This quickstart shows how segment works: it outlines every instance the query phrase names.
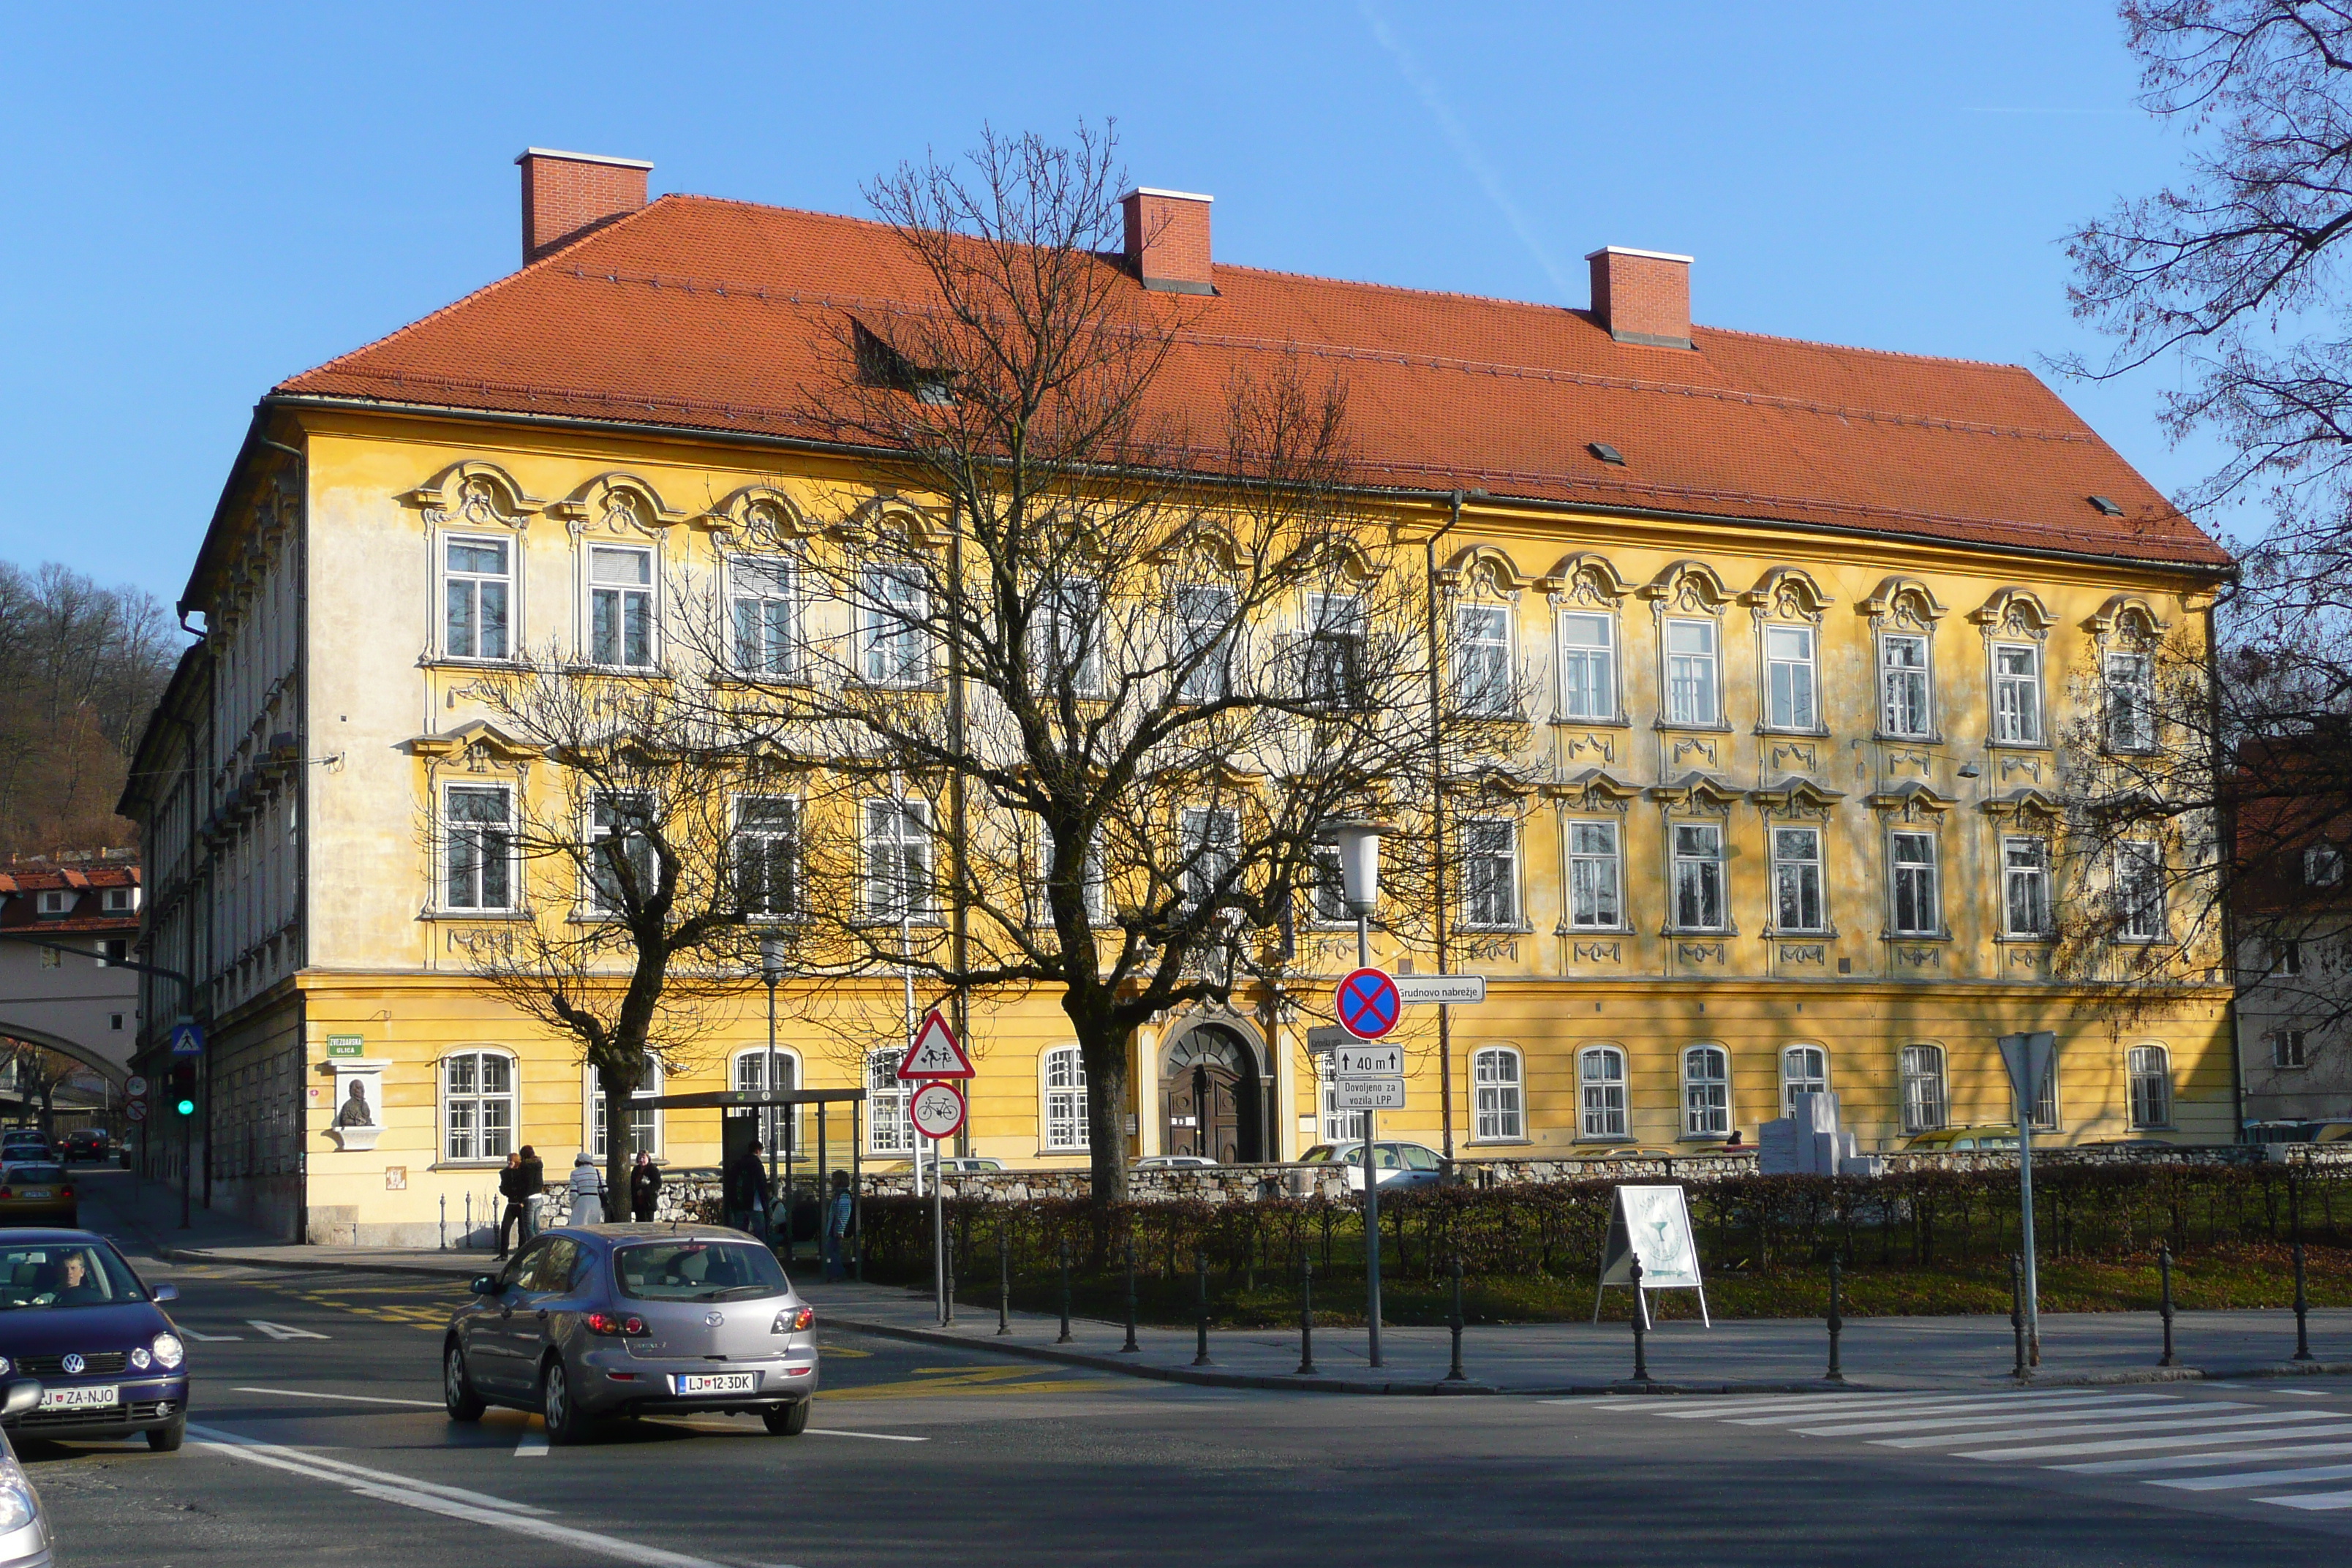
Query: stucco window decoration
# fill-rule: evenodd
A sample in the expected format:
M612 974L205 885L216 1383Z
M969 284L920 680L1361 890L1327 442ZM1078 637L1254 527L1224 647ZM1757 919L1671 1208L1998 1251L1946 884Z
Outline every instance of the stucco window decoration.
M1586 1139L1623 1139L1627 1134L1627 1110L1625 1054L1615 1047L1591 1047L1579 1054L1580 1107L1580 1136Z
M513 1149L517 1115L517 1074L514 1058L501 1050L460 1051L445 1058L442 1065L440 1121L443 1132L442 1159L454 1163L502 1160Z
M1717 624L1710 620L1669 618L1664 624L1665 699L1664 706L1666 723L1688 727L1709 727L1720 722L1720 663Z
M1328 709L1350 710L1362 706L1368 696L1364 687L1365 646L1369 629L1362 600L1354 595L1316 594L1307 596L1304 628L1298 639L1299 691L1304 700Z
M2037 836L2005 837L2002 840L2004 934L2012 938L2037 939L2045 937L2053 931L2049 841Z
M928 803L919 799L884 799L864 802L864 910L869 920L888 924L907 921L929 921L933 912L932 843Z
M1889 739L1939 740L1933 654L1933 631L1945 608L1923 585L1905 578L1889 578L1856 607L1873 622L1879 734Z
M930 641L924 626L928 614L928 593L920 579L909 567L880 566L867 568L859 574L861 603L858 608L862 676L868 684L884 686L918 686L930 680Z
M1234 810L1220 808L1187 808L1181 815L1181 870L1187 907L1198 909L1216 900L1237 864L1241 841L1239 816Z
M636 792L602 794L593 801L588 832L590 847L587 903L593 913L611 915L625 913L633 902L648 897L656 884L655 847L644 829L655 809L651 797Z
M1767 726L1778 730L1811 731L1819 726L1815 634L1811 626L1775 625L1764 628L1767 682Z
M1517 696L1513 673L1511 610L1507 605L1486 603L1457 604L1454 615L1454 679L1459 709L1462 712L1484 716L1506 716L1517 710Z
M1969 617L1978 623L1986 639L1990 699L1990 742L1996 745L2037 747L2045 744L2044 647L2054 619L2047 605L2032 591L2013 586L1999 590Z
M513 601L514 542L506 538L453 534L444 539L443 651L446 658L504 661L511 652L510 616Z
M1934 833L1896 830L1888 835L1890 925L1895 934L1908 936L1935 936L1943 934L1937 837Z
M446 786L443 797L443 906L451 910L501 913L516 908L516 887L512 791L503 785L464 785Z
M1774 927L1778 932L1816 933L1825 930L1822 829L1809 826L1778 827L1770 828L1774 901Z
M609 668L646 668L655 662L655 555L650 548L593 545L589 547L589 579L586 605L590 663Z
M1675 823L1671 826L1673 924L1677 931L1712 932L1727 928L1722 826L1715 824Z
M1619 825L1613 822L1577 821L1568 824L1570 853L1570 925L1577 930L1621 930L1626 924L1622 899L1622 875Z
M2165 864L2161 846L2152 841L2126 841L2116 847L2114 868L2117 938L2123 942L2149 942L2160 941L2166 933Z
M1517 884L1517 836L1516 824L1498 818L1473 818L1462 823L1461 838L1464 860L1464 923L1466 928L1513 929L1519 924Z
M1185 701L1202 702L1220 700L1231 695L1234 625L1238 613L1238 597L1232 586L1210 582L1181 584L1173 590L1171 605L1178 677L1178 696Z
M1042 1058L1043 1108L1044 1149L1056 1152L1084 1152L1089 1148L1087 1075L1079 1047L1074 1045L1049 1049Z
M743 908L756 917L779 920L799 913L800 802L786 796L741 796L736 801L736 828L733 850L739 898Z
M1507 1047L1483 1047L1474 1053L1472 1063L1474 1139L1479 1142L1517 1142L1526 1140L1522 1058L1519 1052Z
M798 564L790 558L738 556L727 565L733 665L740 673L765 677L787 677L798 672L801 663L801 592Z

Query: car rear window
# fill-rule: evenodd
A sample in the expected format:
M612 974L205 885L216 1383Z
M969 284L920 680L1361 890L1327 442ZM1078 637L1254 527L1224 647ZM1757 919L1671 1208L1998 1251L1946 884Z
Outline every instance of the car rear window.
M634 1299L652 1300L719 1300L784 1293L790 1287L773 1255L757 1244L722 1241L679 1240L624 1246L614 1252L614 1273L621 1294Z
M60 1184L68 1179L62 1167L55 1164L23 1163L8 1165L0 1175L0 1184Z

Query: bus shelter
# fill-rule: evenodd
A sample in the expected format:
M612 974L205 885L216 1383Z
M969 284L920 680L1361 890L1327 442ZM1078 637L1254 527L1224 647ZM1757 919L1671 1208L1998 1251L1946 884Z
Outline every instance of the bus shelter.
M722 1113L722 1173L758 1133L761 1121L772 1120L780 1132L768 1140L768 1164L771 1191L781 1190L786 1215L784 1233L787 1258L791 1255L790 1204L793 1174L795 1119L790 1116L770 1119L759 1113L777 1109L815 1105L818 1124L814 1158L819 1199L823 1202L824 1167L828 1149L827 1108L833 1103L847 1103L851 1119L852 1260L856 1278L862 1280L862 1116L868 1091L862 1089L719 1090L656 1096L635 1103L656 1109L719 1109ZM780 1153L783 1184L777 1188Z

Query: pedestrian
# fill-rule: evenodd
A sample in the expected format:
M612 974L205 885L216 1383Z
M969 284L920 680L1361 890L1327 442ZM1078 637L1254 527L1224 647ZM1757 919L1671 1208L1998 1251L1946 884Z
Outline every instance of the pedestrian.
M522 1193L523 1216L517 1245L526 1243L541 1230L545 1189L544 1167L533 1146L526 1144L520 1151L522 1175L518 1184Z
M767 1178L761 1156L764 1146L755 1138L725 1169L722 1195L727 1225L732 1227L766 1237Z
M836 1170L832 1174L832 1193L826 1204L822 1235L823 1277L827 1280L836 1280L845 1278L845 1259L853 1236L855 1212L848 1172Z
M647 1152L639 1151L630 1175L629 1191L633 1216L638 1223L651 1223L655 1217L662 1179L659 1168L653 1163Z
M525 1200L530 1195L526 1186L531 1175L525 1170L520 1152L510 1152L499 1177L499 1186L505 1203L499 1225L496 1257L502 1259L508 1257L509 1226L517 1232L520 1240L528 1241L529 1234Z
M569 1184L572 1205L568 1223L577 1226L604 1223L606 1217L604 1180L603 1173L590 1154L583 1151L576 1155Z

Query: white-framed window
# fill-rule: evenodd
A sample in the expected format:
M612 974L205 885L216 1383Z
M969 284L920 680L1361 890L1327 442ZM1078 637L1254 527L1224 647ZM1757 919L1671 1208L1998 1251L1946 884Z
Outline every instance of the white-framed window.
M930 679L930 650L927 632L928 592L912 567L875 566L866 568L860 574L860 667L865 682L884 686L919 686Z
M664 1073L659 1060L647 1055L645 1082L632 1094L627 1117L629 1158L642 1152L658 1159L662 1157L663 1110L646 1102L661 1095ZM588 1094L586 1100L591 1124L586 1142L593 1156L600 1162L606 1157L608 1146L605 1118L606 1100L596 1067L586 1067Z
M2004 935L2015 938L2039 938L2048 935L2053 928L2048 839L2040 837L2016 836L2002 837Z
M1454 672L1463 712L1488 716L1506 715L1516 711L1517 695L1513 675L1511 612L1507 605L1482 603L1456 605L1454 616Z
M1781 1072L1780 1115L1793 1118L1796 1113L1796 1097L1804 1094L1828 1093L1830 1086L1828 1053L1824 1047L1814 1045L1792 1045L1783 1048L1780 1054Z
M1770 830L1776 931L1790 932L1816 932L1825 929L1822 829L1810 826L1775 827Z
M2108 750L2119 752L2141 752L2154 749L2156 736L2153 661L2146 653L2126 651L2106 653L2103 660L2105 740Z
M1343 1110L1337 1105L1337 1088L1330 1058L1327 1055L1318 1058L1318 1090L1324 1141L1335 1142L1363 1140L1367 1134L1369 1113L1361 1110Z
M44 891L37 896L37 913L46 916L60 916L69 912L77 897L68 891Z
M1933 732L1928 637L1921 633L1885 633L1878 640L1882 731L1886 735L1913 739L1929 738Z
M1239 814L1229 808L1186 808L1181 814L1182 870L1187 907L1198 909L1213 901L1237 865L1240 845Z
M2041 648L2035 644L1995 644L1992 648L1993 670L1993 740L2003 744L2035 745L2042 742Z
M137 907L136 889L132 888L111 888L104 890L101 902L102 911L108 913L124 913L131 911Z
M1560 615L1558 624L1560 717L1567 719L1611 722L1618 717L1615 626L1615 617L1612 614L1578 612Z
M1192 584L1177 586L1172 596L1175 648L1171 651L1179 668L1178 696L1186 701L1203 702L1220 700L1231 695L1231 654L1234 622L1238 613L1238 596L1231 587L1215 584Z
M1509 929L1518 926L1517 824L1500 818L1470 818L1462 823L1461 835L1464 871L1464 925L1468 928Z
M1361 600L1351 595L1313 594L1307 598L1307 625L1304 635L1303 694L1307 700L1330 709L1350 709L1361 706L1366 699L1364 660L1367 630Z
M441 1097L442 1157L446 1162L502 1161L513 1148L517 1118L517 1066L512 1055L500 1049L475 1049L455 1052L443 1058L440 1074Z
M759 1135L765 1148L780 1152L786 1147L787 1132L795 1140L789 1145L797 1150L803 1124L797 1107L769 1106L759 1108ZM740 1093L757 1094L768 1092L769 1050L764 1044L737 1050L731 1067L731 1087ZM788 1093L802 1087L801 1062L793 1051L779 1045L776 1051L775 1089Z
M1727 929L1727 911L1724 885L1723 829L1719 825L1680 823L1671 825L1674 924L1678 931L1710 931Z
M510 657L514 552L512 540L495 537L455 535L444 539L444 593L443 654L453 658L504 659Z
M2127 1075L2131 1123L2134 1129L2162 1129L2172 1125L2173 1096L2168 1047L2154 1043L2132 1047L2127 1053Z
M756 917L781 919L799 913L800 802L793 797L746 795L737 797L733 854L739 900L743 909Z
M1570 869L1570 925L1583 930L1622 930L1623 923L1622 858L1618 823L1604 821L1573 821L1569 824Z
M2282 1028L2270 1034L2272 1065L2278 1068L2300 1068L2307 1066L2306 1043L2306 1030Z
M2036 1131L2054 1131L2059 1130L2059 1080L2061 1063L2058 1051L2053 1050L2047 1070L2036 1088L2031 1110L2032 1124Z
M2275 973L2284 976L2300 976L2304 971L2304 955L2301 942L2297 940L2281 940L2273 943L2273 967Z
M802 635L799 572L795 562L782 556L736 556L727 562L734 667L740 674L782 678L798 672Z
M1696 1138L1726 1137L1729 1133L1731 1114L1728 1052L1717 1046L1702 1045L1686 1048L1682 1055L1684 1118L1684 1136Z
M1628 1135L1625 1054L1614 1046L1587 1047L1579 1053L1580 1137L1586 1139L1622 1139Z
M598 666L643 668L655 663L654 551L635 546L590 545L587 618L590 661Z
M637 792L600 794L593 803L589 829L590 853L589 900L593 912L619 915L627 911L632 898L642 903L657 888L654 847L645 829L654 810L650 797Z
M1772 729L1811 731L1819 725L1815 630L1810 626L1768 625L1764 637L1768 698L1767 723Z
M1344 879L1338 848L1334 846L1318 846L1312 852L1315 879L1312 889L1311 915L1314 923L1322 926L1343 926L1352 923L1353 918L1348 910L1345 896Z
M2127 942L2157 942L2164 936L2166 928L2164 864L2160 846L2151 841L2126 841L2116 846L2115 879L2119 939Z
M1079 1046L1072 1045L1050 1048L1042 1057L1044 1149L1057 1152L1081 1152L1090 1149L1087 1101L1087 1079Z
M1039 596L1033 622L1032 657L1045 693L1058 692L1066 679L1073 694L1087 697L1100 696L1103 689L1103 634L1100 585L1092 580L1065 577L1047 582Z
M453 910L507 911L517 907L512 791L505 785L449 785L443 795L443 906Z
M2305 847L2303 858L2303 874L2305 884L2314 887L2336 887L2344 881L2345 852L2339 845L2321 844Z
M879 922L928 921L933 908L932 845L928 802L911 797L906 799L871 798L863 803L864 844L863 902L866 918Z
M1508 1047L1486 1047L1474 1052L1472 1061L1474 1140L1479 1142L1518 1142L1526 1140L1523 1062L1520 1052Z
M1664 623L1666 722L1675 725L1710 727L1720 723L1718 627L1713 620L1669 619Z
M1938 1045L1922 1044L1902 1047L1899 1061L1903 1128L1907 1134L1938 1130L1947 1124L1948 1113L1944 1051Z
M867 1096L866 1131L867 1156L910 1155L914 1152L916 1136L909 1111L911 1086L896 1076L906 1051L903 1047L887 1047L868 1053L866 1065Z
M1897 830L1888 835L1892 930L1896 935L1936 936L1943 934L1937 838L1934 833Z

